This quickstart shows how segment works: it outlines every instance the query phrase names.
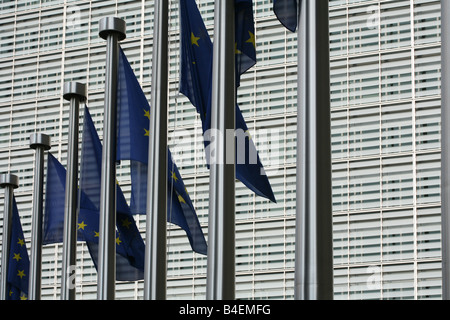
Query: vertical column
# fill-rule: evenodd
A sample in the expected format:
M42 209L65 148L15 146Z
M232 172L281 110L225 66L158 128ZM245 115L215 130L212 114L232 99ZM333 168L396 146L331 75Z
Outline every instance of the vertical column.
M295 298L301 300L312 300L333 299L332 221L331 190L331 163L330 106L329 32L328 2L320 0L305 0L300 2L298 37L298 126L297 149L297 207L295 279Z
M146 222L147 238L144 279L144 300L166 300L166 265L167 255L166 242L167 214L167 159L168 155L167 142L168 74L168 0L155 1L155 13L152 70L152 90L150 116L150 124L148 170L147 205L147 218Z
M29 292L27 297L31 300L40 300L41 296L42 243L42 232L43 210L43 191L44 169L44 151L51 149L51 138L47 135L39 133L35 133L30 136L30 148L35 149L35 161L34 180L33 195L32 218L31 250L30 263Z
M100 300L113 300L115 296L115 243L116 207L116 147L117 125L117 89L119 57L119 41L125 39L126 35L126 26L125 21L114 17L109 17L99 20L99 35L107 41L104 110L104 122L101 181L100 218L100 226L98 278L98 285L97 298Z
M17 176L12 174L2 174L0 177L0 187L5 188L5 196L3 220L3 230L2 247L1 270L1 281L0 300L6 300L8 294L7 289L8 270L11 242L12 217L13 199L13 190L19 187L19 180Z
M450 300L450 215L449 211L450 207L450 201L449 197L450 191L450 150L449 146L450 140L450 110L449 112L450 98L449 88L450 82L450 72L449 74L450 63L450 2L443 0L441 4L441 60L442 65L441 86L442 90L441 95L442 106L441 111L442 126L441 137L441 198L442 218L441 222L442 234L442 296L443 300Z
M61 300L75 300L75 286L70 281L72 272L75 272L76 260L77 224L77 204L78 182L78 152L79 130L79 102L86 100L86 85L76 82L69 82L64 84L64 88L63 95L64 99L70 101L69 131L67 161L66 182L64 216L63 251L61 290Z
M215 1L215 10L213 67L211 132L214 136L211 142L215 147L215 154L211 154L209 218L208 225L207 289L206 294L208 300L231 300L235 298L235 139L234 135L235 127L236 98L235 77L235 53L234 49L235 37L235 17L234 1Z

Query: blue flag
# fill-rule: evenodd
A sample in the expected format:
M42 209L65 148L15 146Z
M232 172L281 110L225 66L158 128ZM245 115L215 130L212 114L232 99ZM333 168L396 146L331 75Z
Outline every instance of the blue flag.
M29 259L21 224L16 202L15 198L13 196L12 220L10 253L9 260L7 285L7 300L26 300L28 295L29 267Z
M80 190L82 190L82 195L80 199L80 208L97 211L99 212L100 208L100 187L101 179L102 157L102 144L99 138L98 134L87 106L85 106L84 113L84 118L81 157L82 156L80 168ZM125 214L132 214L127 203L120 186L117 185L116 192L116 211Z
M211 102L213 46L204 24L197 6L194 0L180 0L181 49L181 53L180 62L181 66L180 85L180 92L186 96L196 108L202 121L203 134L211 128ZM236 178L258 195L266 198L274 202L276 202L273 192L253 141L250 136L247 126L238 105L236 105L236 126L237 134L245 139L244 143L237 142L236 158ZM249 8L248 1L240 1L240 4L236 6L237 10L242 5L245 10L241 12L248 12ZM205 141L205 151L210 142L205 140ZM208 154L206 154L206 159L209 164Z
M169 191L168 198L168 221L181 227L186 233L193 250L200 254L207 255L207 245L194 208L189 195L176 165L173 160L169 151L168 160L168 174L169 178L168 187Z
M64 221L65 193L66 181L66 170L62 164L48 151L46 188L43 235L43 245L49 244L60 243L63 243ZM81 202L83 202L85 208L98 212L98 210L83 191L81 194ZM77 235L77 241L82 241L85 239L79 231Z
M195 107L202 121L203 132L209 129L211 121L210 116L211 112L212 70L213 45L195 1L191 0L182 0L179 2L180 8L180 29L181 35L180 58L180 92L186 96Z
M102 145L87 107L85 107L82 142L80 180L80 197L78 225L78 230L87 244L95 265L97 268L98 255L99 217L101 173ZM145 245L129 209L124 196L119 185L116 185L116 225L117 229L116 234L116 279L120 281L130 281L143 279L144 262L145 254Z
M45 204L44 213L43 242L44 245L48 244L59 243L63 242L64 218L65 196L66 174L66 170L54 156L48 151L46 182Z
M300 6L300 0L298 0L299 3L297 4L297 0L273 0L273 10L279 21L284 26L289 30L293 32L297 29L298 19L298 6Z
M147 201L147 182L150 106L123 51L120 49L119 66L118 95L118 127L117 150L117 160L131 160L131 213L136 214L145 214ZM167 221L181 227L186 233L192 248L195 252L206 255L207 251L207 244L192 202L187 192L177 168L172 158L170 150L168 150L168 172Z
M79 194L78 198L79 204L77 231L77 240L86 242L95 266L97 267L98 253L100 187L101 175L98 171L101 167L101 144L87 108L86 107L83 135L83 139ZM120 281L131 281L143 279L145 245L128 207L120 187L117 187L117 216L116 225L117 229L116 238L116 279ZM64 209L66 170L52 154L48 152L46 196L44 222L43 244L61 243L63 239L64 219Z
M131 172L131 190L130 209L133 214L145 214L147 202L147 173L149 133L150 106L130 66L122 49L120 49L119 64L118 89L117 93L118 109L117 160L130 160Z
M256 46L253 10L252 0L235 0L235 39L236 43L235 46L236 68L236 85L239 86L240 82L240 76L244 73L256 63Z

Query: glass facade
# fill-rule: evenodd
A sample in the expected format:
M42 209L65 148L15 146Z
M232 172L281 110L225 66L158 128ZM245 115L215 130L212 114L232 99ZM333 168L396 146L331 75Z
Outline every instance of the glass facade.
M340 299L414 299L441 298L440 192L440 1L406 1L330 1L331 97L332 121L333 195L335 298Z
M441 293L440 190L440 0L411 0L379 1L329 0L330 42L333 191L333 228L335 299L440 299ZM62 85L68 81L79 81L87 84L89 109L102 139L105 56L105 41L98 36L98 21L104 16L119 16L127 22L127 37L121 44L149 100L151 92L151 72L153 33L153 1L133 1L39 0L0 2L0 171L19 175L20 187L15 193L27 243L30 248L34 153L29 147L29 135L37 131L52 135L52 152L65 166L67 153L69 103L62 98ZM236 299L293 299L294 262L297 75L297 35L284 29L272 13L272 0L254 0L257 64L243 76L238 91L238 101L272 185L277 205L256 196L240 183L236 182ZM209 174L205 162L200 120L195 109L185 97L178 93L179 51L178 0L170 2L169 51L169 143L206 235L209 194ZM175 226L168 224L167 299L204 299L206 287L206 257L193 253L184 232ZM60 244L43 247L42 299L59 299L62 248ZM77 256L77 299L96 299L97 275L86 246L79 242ZM116 298L121 299L143 299L143 281L116 283ZM213 37L213 0L197 0L207 28ZM116 174L126 196L130 195L129 164L122 162ZM145 216L135 216L145 240ZM3 191L0 195L0 212L3 212Z

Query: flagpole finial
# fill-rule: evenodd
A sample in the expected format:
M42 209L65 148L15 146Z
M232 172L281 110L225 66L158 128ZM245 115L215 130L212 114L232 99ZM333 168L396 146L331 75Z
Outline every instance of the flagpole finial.
M66 82L64 85L63 91L63 95L64 99L70 101L72 97L73 98L77 98L81 101L87 100L86 99L87 95L86 86L85 84L77 82Z
M126 25L125 21L119 18L115 17L106 17L99 20L99 33L100 37L106 40L109 34L113 33L117 33L119 35L118 38L119 41L124 40L126 37Z
M35 149L39 147L43 147L45 151L51 149L51 137L48 135L40 133L35 133L30 135L30 148Z
M3 174L1 175L0 176L0 187L5 188L3 187L11 186L15 189L19 187L19 177L13 174Z

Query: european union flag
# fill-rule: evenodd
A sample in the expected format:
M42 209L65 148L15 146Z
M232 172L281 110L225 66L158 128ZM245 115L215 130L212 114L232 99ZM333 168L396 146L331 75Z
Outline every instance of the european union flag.
M8 275L7 300L27 300L28 292L29 259L19 215L15 198L13 196L12 220L10 253L8 271Z
M147 202L147 171L148 155L150 108L149 104L122 50L120 48L119 59L119 69L117 97L118 103L118 124L117 147L117 161L130 160L132 185L131 190L130 209L133 214L145 214Z
M196 4L194 0L179 0L180 12L180 20L181 44L180 49L181 53L180 66L180 92L184 94L196 108L202 121L203 133L210 128L212 80L212 67L213 45Z
M132 184L131 205L131 213L136 214L146 214L147 178L149 131L150 106L123 51L120 49L119 66L118 95L118 129L117 152L117 160L131 160L131 180ZM167 198L168 222L178 225L186 232L192 248L195 252L206 255L207 247L202 230L190 198L186 191L180 174L173 161L170 150L168 150L168 194Z
M63 241L64 219L65 195L66 175L66 170L54 156L48 151L46 182L45 204L44 213L43 244L47 244L60 243Z
M43 240L44 245L48 244L63 243L64 217L65 198L66 176L66 170L62 164L48 151L47 170L46 191L44 217ZM84 204L85 207L89 207L93 211L98 210L89 199L84 192L81 195L81 200ZM78 233L77 238L78 241L83 241L84 239L80 233Z
M252 0L235 0L235 39L236 75L236 85L239 86L240 82L240 76L244 73L256 63L256 47L255 32Z
M181 41L181 59L180 92L184 94L196 108L202 121L203 133L210 129L211 123L211 99L213 46L204 24L197 6L194 0L180 0L180 7ZM250 136L244 119L238 105L236 105L236 124L237 134L243 133L244 142L237 143L236 158L236 178L258 195L267 198L272 201L276 202L273 192L268 179L258 155L253 141ZM249 8L248 1L238 1L241 2L236 8L244 8L243 12L248 12ZM205 141L205 150L208 145L210 141ZM206 154L206 159L209 164L208 154Z
M78 225L78 231L86 242L95 265L97 268L98 254L99 219L101 172L102 146L89 111L85 106L82 142L80 182L80 197ZM116 279L120 281L130 281L143 279L144 262L145 252L145 245L133 218L119 185L116 185L116 225L117 229L116 234Z
M82 195L80 199L80 208L92 210L100 212L100 189L101 179L102 157L102 144L99 138L98 134L87 106L85 106L84 113L84 117L82 143L80 171L80 190L82 190ZM116 190L116 211L127 214L132 214L120 187L117 185Z
M66 178L66 170L62 164L48 151L47 167L46 190L44 217L43 240L44 245L49 244L62 243L63 241L65 196ZM81 201L92 210L98 210L84 193L82 192ZM77 239L79 241L85 240L78 232Z
M273 0L273 10L279 21L284 26L289 30L293 32L297 29L298 19L298 8L300 5L301 0L294 0Z
M142 239L132 216L130 215L117 212L116 221L116 280L121 281L134 281L143 279L144 262L145 254L145 245ZM100 217L98 211L93 211L88 209L80 208L79 217L77 227L78 233L86 243L95 267L98 268L98 257L99 221Z
M181 24L181 29L187 31L186 35L182 35L182 39L186 44L181 46L181 55L187 58L181 60L181 70L192 69L196 72L182 72L180 77L184 77L180 82L180 91L188 97L196 108L203 121L203 117L208 111L206 106L210 98L211 90L212 64L213 46L197 6L194 1L188 0L182 0L180 4L180 12L185 12L189 14L180 14ZM252 0L235 0L235 46L236 68L236 83L239 87L240 76L244 73L256 63L256 46L253 7ZM201 45L201 50L191 50L191 45L200 48ZM200 78L196 75L202 75Z
M85 241L87 245L95 266L97 267L98 254L100 187L101 175L98 171L101 167L102 146L89 113L86 106L83 134L83 139L79 194L78 198L79 208L77 230L77 241ZM119 186L117 186L117 215L116 225L117 229L116 240L116 279L120 281L130 281L143 279L145 245ZM66 171L59 161L50 153L48 155L46 196L43 240L43 244L59 243L63 242L64 214L64 207Z
M169 191L168 198L168 221L181 227L186 233L193 250L200 254L207 255L207 245L194 208L189 195L176 165L173 161L170 151L168 157L168 174L169 178L168 187Z

